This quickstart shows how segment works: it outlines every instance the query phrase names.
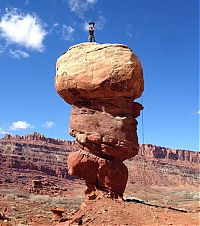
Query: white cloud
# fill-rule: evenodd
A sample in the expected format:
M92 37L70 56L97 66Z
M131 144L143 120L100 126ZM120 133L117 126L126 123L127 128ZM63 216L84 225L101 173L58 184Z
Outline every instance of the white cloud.
M74 32L74 28L73 28L70 26L63 25L62 30L62 38L67 41L73 40L73 36L72 36Z
M104 16L100 15L97 20L96 23L96 29L99 30L103 30L106 20Z
M11 43L17 44L21 46L39 51L43 51L44 49L43 41L47 33L44 28L44 26L40 21L36 15L26 14L21 13L18 9L14 8L10 9L6 9L6 10L5 14L1 17L0 24L0 37L5 39L8 44L13 44Z
M99 15L96 22L94 20L95 24L95 29L98 30L103 30L106 20L104 16L100 15ZM83 25L83 29L86 31L88 31L89 21L85 21Z
M87 0L85 1L89 4L94 4L98 1L96 0Z
M92 6L96 4L97 0L68 0L69 7L71 11L77 13L82 19L83 17L83 13L86 11Z
M128 31L126 31L126 35L131 38L133 37L132 33Z
M53 27L55 27L59 25L59 23L57 22L53 24Z
M5 47L4 46L0 44L0 54L4 52Z
M28 5L29 4L29 0L26 0L24 4L24 5Z
M83 29L86 31L88 31L88 24L90 21L85 18L84 13L94 6L97 2L99 0L68 0L68 4L71 11L72 12L76 13L80 18L84 21L82 25L83 25ZM106 20L104 16L102 15L100 10L97 15L96 22L94 18L91 20L95 22L95 29L98 30L103 30ZM99 13L99 17L98 15Z
M87 31L88 31L88 22L84 22L83 27L84 30Z
M11 126L8 128L11 130L18 130L31 128L31 125L26 121L15 121L17 122L12 122Z
M44 123L43 126L44 127L49 129L54 127L55 125L56 124L52 121L48 121Z
M4 131L0 126L0 134L2 135L9 134L9 132Z
M200 109L198 112L197 110L197 114L200 114Z
M59 27L59 23L55 22L57 23L54 23L51 27L48 32L48 34L53 34L51 33L55 32L57 33L56 29Z
M10 53L9 51L11 57L15 58L19 58L17 59L22 58L28 58L29 56L29 54L24 51L18 50L14 50L10 49Z
M132 29L132 25L130 24L129 23L126 27L126 35L131 38L133 37L133 35L131 31Z

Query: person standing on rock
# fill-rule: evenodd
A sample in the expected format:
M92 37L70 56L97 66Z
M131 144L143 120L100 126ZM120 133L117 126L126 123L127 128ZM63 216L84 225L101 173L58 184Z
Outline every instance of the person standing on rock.
M95 42L94 32L94 28L95 24L94 22L89 22L89 28L88 26L89 34L89 39L88 37L89 42Z

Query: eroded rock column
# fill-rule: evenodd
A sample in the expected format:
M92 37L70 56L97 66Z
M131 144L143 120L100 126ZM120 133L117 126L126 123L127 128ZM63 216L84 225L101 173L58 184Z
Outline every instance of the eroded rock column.
M68 158L68 166L69 174L76 176L85 180L87 187L86 194L90 197L94 198L101 194L107 194L113 197L122 196L125 189L128 177L128 170L122 161L137 155L139 148L137 134L137 122L135 118L139 116L142 105L133 101L142 94L144 87L142 68L141 64L136 56L127 46L119 44L109 44L83 43L72 47L57 60L55 84L58 94L68 103L72 105L72 109L70 119L70 128L69 132L76 140L80 146L80 151L71 153Z

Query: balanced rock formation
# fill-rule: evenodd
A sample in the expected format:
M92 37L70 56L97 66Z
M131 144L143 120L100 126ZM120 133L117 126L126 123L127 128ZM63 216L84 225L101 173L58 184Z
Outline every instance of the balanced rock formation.
M55 84L58 94L68 103L72 105L72 109L70 119L70 128L69 132L76 140L80 146L80 151L71 153L68 158L68 166L69 174L83 178L86 182L87 188L86 193L90 197L95 197L99 194L108 194L114 197L122 196L125 189L128 177L128 171L123 161L137 155L139 148L137 134L137 122L135 118L139 116L143 107L140 103L132 102L142 94L144 87L143 75L141 63L131 49L124 45L120 44L110 44L82 43L72 47L57 60Z

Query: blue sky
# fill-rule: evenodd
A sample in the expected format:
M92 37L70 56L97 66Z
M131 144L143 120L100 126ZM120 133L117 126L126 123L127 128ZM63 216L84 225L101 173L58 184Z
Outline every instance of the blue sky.
M194 150L199 150L199 117L200 113L199 102L199 0L193 0L118 0L112 1L98 0L0 0L0 96L1 100L0 121L0 137L7 133L22 135L36 131L50 137L65 139L72 139L68 134L70 106L63 101L57 94L54 87L55 65L57 58L72 45L87 41L88 34L85 28L88 21L92 20L96 22L95 36L98 43L122 43L127 45L136 53L143 65L145 84L145 90L143 96L144 112L144 136L145 142L167 147ZM142 132L141 117L138 117L138 130L140 143L142 141ZM142 102L140 97L137 102Z

